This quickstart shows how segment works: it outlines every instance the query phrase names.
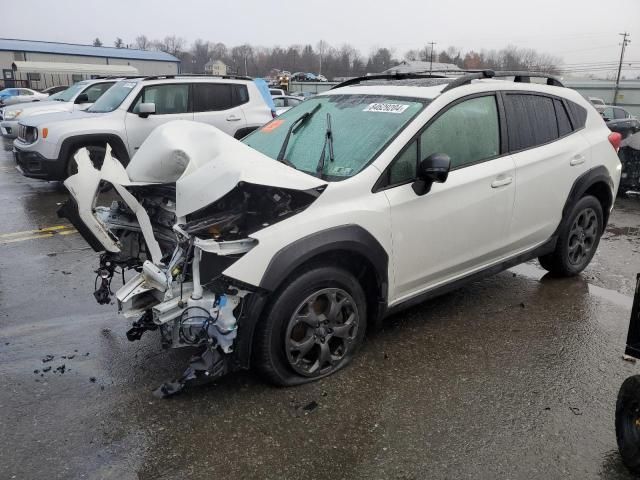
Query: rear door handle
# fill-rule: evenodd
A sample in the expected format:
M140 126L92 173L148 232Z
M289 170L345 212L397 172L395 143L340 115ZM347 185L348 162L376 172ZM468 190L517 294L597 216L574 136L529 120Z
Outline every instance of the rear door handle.
M231 115L226 118L227 121L240 121L241 119L240 117L233 115Z
M585 162L585 158L583 155L579 154L576 154L570 161L570 165L573 166L577 166L582 164Z
M493 188L499 188L511 184L513 180L513 177L509 176L510 177L499 178L495 179L491 184L492 189Z

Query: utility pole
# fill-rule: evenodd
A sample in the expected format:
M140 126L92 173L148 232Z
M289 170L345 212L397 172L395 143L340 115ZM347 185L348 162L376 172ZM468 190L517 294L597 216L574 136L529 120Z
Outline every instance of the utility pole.
M434 47L436 43L437 42L431 42L427 43L431 46L430 59L430 67L429 72L431 75L432 71L433 57L434 51Z
M618 70L616 80L614 92L613 105L617 105L617 99L619 88L619 84L621 75L621 71L625 50L627 45L631 42L628 38L631 35L627 32L618 34L623 37L621 47L621 51Z

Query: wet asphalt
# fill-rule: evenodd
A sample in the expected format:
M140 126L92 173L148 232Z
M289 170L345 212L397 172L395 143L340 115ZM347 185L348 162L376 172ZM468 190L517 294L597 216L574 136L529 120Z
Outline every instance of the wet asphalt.
M163 351L153 333L132 344L125 337L127 322L118 316L114 305L98 306L92 296L97 255L54 212L66 195L62 185L26 179L15 170L8 141L3 143L0 157L0 479L300 479L411 479L470 478L551 479L630 479L617 455L613 418L617 390L626 376L640 372L640 366L622 360L636 273L640 271L640 198L619 199L596 258L582 276L571 279L550 279L535 261L471 285L388 319L382 332L370 336L351 367L318 383L287 389L270 387L251 372L230 375L215 384L191 389L167 401L153 398L151 390L183 370L190 351Z

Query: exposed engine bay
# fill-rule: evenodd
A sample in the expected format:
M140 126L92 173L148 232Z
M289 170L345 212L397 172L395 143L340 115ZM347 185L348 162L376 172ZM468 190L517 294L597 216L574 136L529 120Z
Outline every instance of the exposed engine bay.
M236 165L226 170L217 169L224 161L216 152L240 150L246 155L262 155L207 125L180 121L163 125L153 132L126 169L112 157L108 146L101 170L94 167L86 149L75 154L79 172L65 181L72 198L59 209L59 215L68 219L100 256L94 295L99 304L108 304L116 297L119 313L134 321L126 336L131 341L139 340L145 331L158 331L163 348L200 347L201 353L192 358L189 367L178 379L164 384L153 393L163 397L178 392L190 381L200 377L217 378L229 370L229 358L233 353L238 330L238 323L246 298L256 291L256 287L235 282L223 274L224 270L258 244L251 234L298 213L308 207L325 189L311 177L306 189L288 188L299 183L282 177L272 185L252 183L245 180L246 174ZM201 137L196 145L191 138L195 134L206 135L216 146L207 152ZM264 156L267 167L293 170ZM105 190L110 198L110 205L96 205ZM113 293L112 280L122 277L123 286ZM240 167L246 167L241 160L236 160Z

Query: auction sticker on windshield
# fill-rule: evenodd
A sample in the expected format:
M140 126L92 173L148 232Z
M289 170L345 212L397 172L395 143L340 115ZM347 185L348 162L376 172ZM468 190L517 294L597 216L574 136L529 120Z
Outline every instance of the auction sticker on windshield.
M369 112L391 113L400 114L402 113L410 106L405 104L383 103L371 103L362 111Z

